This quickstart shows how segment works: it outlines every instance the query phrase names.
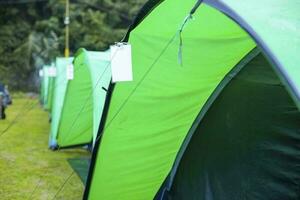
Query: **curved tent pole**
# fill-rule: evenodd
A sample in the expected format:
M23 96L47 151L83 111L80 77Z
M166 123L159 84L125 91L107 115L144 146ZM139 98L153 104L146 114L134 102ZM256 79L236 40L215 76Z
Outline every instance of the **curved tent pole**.
M153 10L163 2L165 1L163 0L150 0L148 1L147 1L136 16L132 23L129 27L129 28L124 37L122 40L122 42L128 42L130 34L130 32L136 28Z
M89 172L87 178L85 189L83 197L83 200L87 200L88 199L90 187L92 182L93 174L97 158L99 147L100 146L102 133L104 129L108 113L112 95L115 85L115 83L110 82L109 86L107 90L107 95L106 97L102 115L97 135L97 137L94 148L93 147L91 162L89 168Z
M204 1L202 0L198 0L196 4L194 6L190 12L191 15L193 15L202 3Z
M300 91L298 90L296 85L287 77L289 77L284 67L280 62L277 57L273 54L271 50L268 46L264 41L250 25L240 16L233 10L220 0L203 0L203 4L204 3L218 10L228 17L236 23L249 34L249 35L261 49L266 58L271 64L271 65L277 74L280 80L283 82L294 101L298 108L299 110L300 108L300 102L299 104L300 96Z
M210 102L217 98L217 97L223 89L238 72L243 68L249 59L255 57L260 51L264 54L266 58L271 64L274 70L278 75L279 78L285 85L290 94L298 108L300 108L298 101L300 99L300 95L298 91L296 86L289 80L284 68L268 47L263 40L250 25L235 12L219 0L199 0L191 11L191 14L194 14L202 3L204 3L212 7L221 12L232 20L248 33L250 37L254 40L258 47L253 50L236 66L233 69L228 75L230 77L225 77L213 94L211 96L207 103L200 112L192 126L183 143L179 151L171 171L163 183L154 200L162 200L166 191L170 190L181 159L195 131L194 125L196 127L204 116L207 110L210 108L211 104Z
M238 73L253 59L262 52L259 48L255 48L247 54L239 63L232 68L232 69L224 78L219 84L209 98L205 104L199 112L198 116L196 118L193 123L184 140L178 152L172 168L168 176L167 176L160 189L157 193L155 199L156 200L162 200L164 196L165 192L170 190L172 185L179 166L181 160L197 128L202 121L208 111L212 105L215 100L216 100L223 90Z

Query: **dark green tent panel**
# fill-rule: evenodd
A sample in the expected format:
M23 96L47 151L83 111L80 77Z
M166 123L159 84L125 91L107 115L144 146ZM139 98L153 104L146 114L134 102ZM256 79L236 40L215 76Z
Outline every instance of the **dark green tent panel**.
M299 187L300 183L300 148L299 144L300 138L300 114L295 104L279 79L264 57L260 54L246 65L229 83L213 103L202 120L198 119L195 123L195 130L191 131L192 137L183 144L185 151L174 167L170 175L157 195L157 199L197 199L201 200L210 199L228 199L232 200L249 199L263 200L268 199L276 200L287 199L298 199L300 195Z
M300 70L300 42L299 37L300 19L300 5L298 1L274 0L249 1L221 0L188 1L172 0L148 1L125 37L132 46L132 56L134 80L132 82L115 84L110 87L111 97L106 106L107 115L103 117L100 129L101 140L96 143L84 198L92 200L103 199L111 199L134 200L160 198L195 199L274 199L268 192L278 189L276 194L283 199L297 199L299 194L299 169L290 167L300 165L298 147L295 142L299 140L298 131L299 114L296 106L299 106Z

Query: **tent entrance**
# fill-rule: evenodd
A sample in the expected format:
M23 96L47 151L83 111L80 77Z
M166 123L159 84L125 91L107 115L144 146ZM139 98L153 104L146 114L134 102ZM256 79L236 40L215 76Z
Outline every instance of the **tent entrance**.
M260 53L238 73L223 90L198 125L187 146L176 172L170 191L165 194L165 199L229 199L233 200L246 199L297 199L300 195L299 189L300 171L300 150L298 142L300 141L300 114L294 102L264 56Z

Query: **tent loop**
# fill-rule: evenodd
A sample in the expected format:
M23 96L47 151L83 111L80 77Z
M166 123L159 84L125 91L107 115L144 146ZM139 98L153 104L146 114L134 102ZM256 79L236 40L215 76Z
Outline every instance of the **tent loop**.
M183 23L182 23L178 32L179 32L179 43L178 58L178 62L182 67L183 63L182 57L183 43L182 34L183 30L188 22L190 20L194 19L193 16L193 15L199 7L203 1L204 0L198 0L194 6L191 10L189 14L187 15L183 21Z
M183 29L184 29L186 25L189 20L193 19L193 17L191 13L188 16L187 15L183 21L182 26L181 24L180 28L178 32L179 36L179 43L178 58L178 62L181 66L183 65L182 58L182 54L183 42L182 35Z
M202 3L204 1L202 0L198 0L190 12L190 15L193 15Z
M108 89L104 87L101 88L106 92L108 92Z

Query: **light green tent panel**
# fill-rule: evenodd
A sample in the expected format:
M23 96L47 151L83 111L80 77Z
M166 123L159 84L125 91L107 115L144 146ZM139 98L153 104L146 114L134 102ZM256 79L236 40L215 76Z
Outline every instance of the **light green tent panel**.
M53 102L53 95L54 91L55 79L56 77L55 76L51 77L48 74L48 86L47 90L48 90L47 98L45 107L51 114ZM52 65L48 67L57 67L53 64L50 64Z
M42 69L43 73L42 82L42 104L45 109L46 107L48 98L49 86L49 81L48 70L49 66L48 65L44 65Z
M67 74L66 70L68 65L72 63L73 58L57 58L56 61L56 69L57 75L55 81L53 95L53 105L51 115L52 119L51 124L50 134L49 143L50 148L55 148L57 145L56 139L60 121L62 109L63 109L64 100L68 81L67 78Z
M291 91L291 95L295 97L297 102L298 107L300 107L300 81L299 77L300 71L299 65L300 61L299 51L300 53L300 16L299 12L300 8L300 1L294 0L270 0L250 1L222 0L218 1L212 0L206 0L208 4L209 4L224 12L228 15L237 19L241 25L245 27L256 39L259 43L262 49L268 54L269 58L276 66L278 72L284 74L283 80L288 86Z
M40 102L42 106L44 103L44 90L45 86L44 77L44 65L40 70L42 73L42 77L40 74Z
M204 0L208 4L202 4L194 15L194 19L187 22L182 34L182 52L183 66L178 65L179 39L178 31L184 20L197 1L191 0L184 1L180 0L149 1L140 16L141 21L130 34L129 41L132 46L134 82L116 84L112 96L105 127L100 145L97 151L84 199L96 200L101 199L116 199L129 200L152 199L169 173L183 141L203 106L223 79L256 45L251 36L245 32L244 28L255 37L263 51L272 62L293 95L299 98L299 55L300 50L299 23L299 1L293 0L246 0L242 1L230 0ZM231 18L235 19L243 28L236 23ZM149 12L149 16L142 16Z
M55 79L55 77L50 77L49 72L49 68L54 66L52 65L46 65L42 67L43 74L41 84L41 101L44 108L50 112L51 112L53 95L53 91Z
M59 147L70 147L70 146L87 144L95 141L101 118L106 96L106 88L108 87L111 77L109 57L110 56L109 52L93 52L80 49L76 55L74 62L74 79L69 81L62 110L60 122L57 137L57 142Z
M93 107L94 105L93 114L93 144L95 144L95 141L97 137L99 126L101 119L107 93L108 88L111 78L110 57L110 51L104 52L94 52L90 51L86 54L88 55L88 60L90 64L89 66L91 70L92 74L92 81L94 90L93 91Z
M55 80L54 82L54 77L49 77L48 80L48 88L45 90L48 90L46 99L45 104L45 109L49 111L50 113L51 111L52 106L53 94L53 87Z
M152 199L168 174L172 166L178 151L193 122L204 104L228 72L246 55L256 46L252 39L234 22L218 11L206 5L201 7L194 17L195 19L188 22L182 34L183 42L182 51L183 65L178 64L179 38L178 29L194 5L195 1L168 0L163 2L131 32L129 42L132 46L134 82L116 84L110 104L106 125L98 152L89 189L89 199L93 200L102 199L116 199L129 200Z

